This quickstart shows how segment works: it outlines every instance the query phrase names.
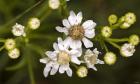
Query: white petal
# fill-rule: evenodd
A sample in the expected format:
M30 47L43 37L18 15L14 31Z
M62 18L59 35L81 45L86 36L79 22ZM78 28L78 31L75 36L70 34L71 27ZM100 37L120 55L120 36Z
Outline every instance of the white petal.
M64 43L59 43L58 46L60 51L66 50L65 49L65 48L63 44Z
M72 11L70 11L70 16L68 17L69 23L70 21L71 26L75 25L76 21L76 16L74 12Z
M57 26L56 29L58 32L64 32L66 36L67 34L68 36L68 30L64 27L65 28Z
M95 29L86 29L85 32L85 36L89 38L93 38L95 35Z
M64 46L68 48L70 45L72 39L70 38L72 37L67 37L64 41Z
M73 40L73 38L70 44L70 46L72 49L76 49L81 48L82 44L80 40Z
M49 62L49 59L47 57L45 58L40 59L40 62L45 64Z
M72 70L69 68L70 69L66 70L67 75L70 77L72 76Z
M59 49L58 45L59 44L55 43L53 45L54 50L58 51Z
M77 57L73 56L72 58L71 56L71 61L76 64L80 65L81 63L81 62Z
M90 68L94 69L93 70L97 71L97 68L94 66Z
M87 63L87 67L92 69L96 71L97 71L97 69L94 65L88 64Z
M97 59L97 63L100 64L104 64L104 61Z
M66 28L70 28L71 26L68 20L66 19L63 20L63 24Z
M51 69L50 63L48 64L46 64L46 65L43 72L44 76L47 77L49 73L49 72Z
M75 49L71 50L70 53L69 51L70 55L78 57L80 57L82 53L80 50L73 50Z
M55 75L58 70L59 66L59 64L57 63L55 64L54 64L51 70L50 75Z
M80 12L77 14L76 23L76 24L80 24L82 20L83 16L82 17L82 12Z
M57 54L56 52L48 51L45 53L50 59L56 58Z
M61 37L58 37L57 41L58 39L58 43L64 42L63 41Z
M82 24L82 25L84 28L85 29L91 29L95 27L96 25L96 23L91 20L87 20L87 21Z
M93 47L93 43L89 40L87 38L83 38L82 40L86 48L90 48Z
M69 67L69 65L60 65L59 72L60 73L64 73Z

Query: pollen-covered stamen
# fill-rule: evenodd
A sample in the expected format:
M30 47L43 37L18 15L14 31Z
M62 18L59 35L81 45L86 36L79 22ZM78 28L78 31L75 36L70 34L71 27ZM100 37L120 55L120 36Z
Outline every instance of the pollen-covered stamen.
M77 40L81 39L80 40L84 37L84 34L85 32L83 27L79 25L74 25L76 26L72 26L69 31L69 35L72 39Z
M62 52L59 52L57 61L58 61L59 64L68 64L70 61L70 57L68 53L64 51L60 51Z
M97 62L97 56L95 54L91 55L85 56L85 60L89 63L92 64L96 64Z

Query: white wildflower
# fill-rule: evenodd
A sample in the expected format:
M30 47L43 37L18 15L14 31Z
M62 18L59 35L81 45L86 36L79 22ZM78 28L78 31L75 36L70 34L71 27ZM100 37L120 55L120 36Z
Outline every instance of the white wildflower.
M85 63L86 63L88 68L91 68L95 70L96 72L97 70L95 66L95 64L104 64L104 62L99 59L98 60L99 50L98 52L96 47L92 52L89 48L85 53L84 58Z
M9 57L12 59L16 59L20 56L20 52L18 48L15 48L11 50L8 52Z
M121 55L125 57L129 57L133 55L135 51L135 46L131 45L133 44L126 43L124 44L123 44L120 50Z
M56 30L60 32L64 32L66 36L67 35L68 36L65 40L64 42L69 46L71 46L69 47L75 49L77 48L81 48L82 44L82 41L87 49L88 48L93 47L93 43L89 40L86 38L93 38L95 35L95 31L94 27L96 26L96 23L91 20L89 20L85 21L81 26L82 18L83 20L82 12L80 12L76 15L72 10L70 13L70 17L69 15L68 19L64 19L62 22L64 26L65 27L61 27L57 26L56 29Z
M79 65L81 62L81 61L77 58L81 56L82 51L80 49L78 50L73 50L75 49L69 50L69 49L64 43L61 38L58 38L58 44L56 43L53 44L53 47L55 51L47 51L46 54L48 57L49 58L44 58L39 61L46 64L46 66L44 70L44 76L47 77L50 71L50 75L55 75L58 70L59 70L59 73L64 73L66 71L67 74L70 78L72 75L72 71L70 67L69 68L70 64L68 63L72 62Z
M12 27L12 31L13 35L17 36L21 36L25 34L24 30L24 26L21 25L17 23Z

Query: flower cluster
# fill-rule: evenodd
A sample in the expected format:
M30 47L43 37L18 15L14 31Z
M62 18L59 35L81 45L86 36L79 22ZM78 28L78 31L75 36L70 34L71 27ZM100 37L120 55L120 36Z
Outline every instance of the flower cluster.
M118 39L110 37L112 36L113 29L114 30L115 30L119 28L122 29L126 29L130 27L131 25L135 23L136 19L136 17L134 13L128 12L130 13L126 13L125 15L118 19L118 17L114 14L110 15L108 18L109 24L111 25L107 26L103 26L101 30L101 34L104 41L119 49L120 50L120 54L125 57L128 57L133 56L133 55L135 51L135 46L137 46L138 45L140 40L139 41L139 36L135 34L132 35L128 38L120 38ZM115 53L114 53L110 51L108 51L108 49L106 45L105 44L104 42L103 45L107 52L104 57L105 62L110 65L114 64L116 61L116 57ZM121 46L118 45L118 43L124 43L123 45ZM125 43L123 42L127 42Z
M88 67L84 67L78 68L77 73L79 77L85 77L87 74L88 73L87 68L90 68L96 71L97 71L97 68L94 66L97 64L104 64L104 62L98 59L99 53L99 52L96 47L93 51L88 48L94 47L92 41L88 40L94 38L95 34L95 29L96 23L91 20L88 20L81 24L83 19L82 12L80 12L77 14L76 14L72 11L70 11L70 16L69 15L68 19L63 19L62 24L63 22L64 27L57 26L56 29L58 31L63 33L67 36L65 40L63 40L60 38L58 38L58 42L53 44L53 47L55 51L47 51L46 53L47 57L42 59L40 59L40 63L41 62L46 64L46 66L44 70L44 76L47 77L49 72L51 74L49 75L54 75L58 70L60 74L61 73L64 73L66 70L67 75L71 77L72 75L72 70L70 67L70 66L74 66L78 67L78 65L84 64ZM82 44L82 41L87 50L84 52ZM81 54L84 53L84 55ZM82 71L85 70L84 72Z
M120 54L125 57L129 57L133 55L135 51L135 46L139 44L139 36L134 34L128 38L121 38L119 39L111 38L113 31L114 30L118 28L123 28L124 30L124 24L127 24L132 25L136 20L136 18L134 14L132 13L127 13L125 16L118 19L118 17L114 14L109 16L108 20L110 24L109 26L103 26L96 36L95 33L95 31L96 23L92 21L94 20L88 20L82 23L83 16L81 11L77 14L76 14L72 11L70 11L70 14L68 18L62 20L63 27L59 26L55 27L58 32L64 33L64 34L66 38L63 40L59 36L58 41L58 42L53 44L54 51L47 51L46 53L47 57L40 59L40 62L46 64L46 66L44 69L44 76L47 77L50 72L50 75L55 75L58 70L60 74L66 72L69 77L71 77L73 72L71 68L69 67L73 66L77 68L77 75L80 77L86 77L88 73L88 68L90 68L96 71L97 71L97 68L94 66L97 64L104 64L104 62L105 61L106 64L111 65L115 64L117 58L116 54L108 50L108 49L105 43L106 42L119 49L120 50ZM106 51L104 58L104 61L101 60L99 59L98 58L100 54L96 47L93 51L89 48L93 48L93 44L92 40L94 40L100 42L103 47ZM120 46L116 43L120 42L124 42L126 41L130 43L125 43L121 46ZM83 66L84 63L86 65L84 66ZM82 66L80 66L81 64L82 64ZM123 17L123 21L122 19Z

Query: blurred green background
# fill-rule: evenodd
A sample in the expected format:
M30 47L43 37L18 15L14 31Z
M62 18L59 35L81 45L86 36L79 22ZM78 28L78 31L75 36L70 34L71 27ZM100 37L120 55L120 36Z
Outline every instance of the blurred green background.
M105 65L98 65L96 66L98 70L97 72L92 70L89 70L88 76L85 78L80 78L75 74L76 70L76 69L73 68L73 77L70 78L65 74L60 75L58 72L55 76L49 76L48 78L44 78L43 74L43 70L45 66L44 64L39 63L39 60L43 54L46 50L51 50L53 42L55 42L58 36L62 38L62 34L57 32L55 29L55 26L62 25L61 21L63 17L60 10L54 10L50 12L50 11L47 6L47 0L42 0L38 5L28 12L23 15L19 18L14 18L21 14L27 9L31 7L35 4L41 0L0 0L0 38L8 38L13 37L13 36L10 31L11 27L17 22L26 25L29 18L34 16L43 17L43 19L41 23L41 27L38 30L30 32L32 33L31 35L30 42L32 48L27 48L23 46L20 46L21 52L21 56L19 59L15 60L10 59L7 54L6 50L1 51L0 54L0 84L30 84L30 80L28 72L27 66L25 66L19 69L15 70L6 70L7 67L11 66L20 62L26 55L30 56L30 59L33 66L34 72L34 76L37 84L92 84L140 84L140 50L140 46L138 46L137 45L135 54L132 57L128 58L124 58L119 55L119 51L109 45L108 45L110 49L111 50L116 53L118 58L116 64L115 64L111 66ZM98 26L100 25L104 26L109 24L108 23L107 19L110 14L117 14L118 16L119 17L123 15L128 12L133 12L136 14L137 18L137 22L128 29L126 30L117 30L113 32L113 37L117 38L124 37L128 37L132 34L138 34L140 37L140 0L71 0L67 3L69 11L70 10L72 10L76 12L82 11L83 12L84 20L90 19L94 20L97 24ZM102 51L101 60L103 56L103 50L101 49L100 49L101 53ZM98 46L94 46L99 48L98 43L94 43Z

